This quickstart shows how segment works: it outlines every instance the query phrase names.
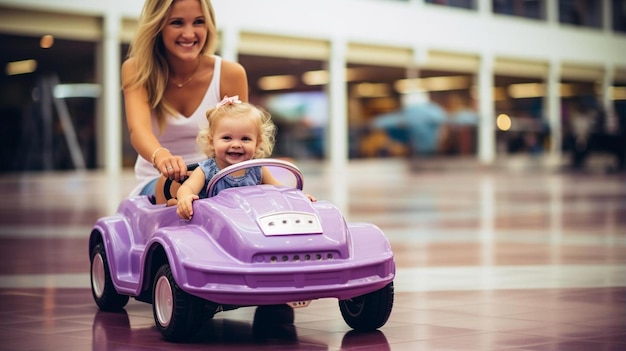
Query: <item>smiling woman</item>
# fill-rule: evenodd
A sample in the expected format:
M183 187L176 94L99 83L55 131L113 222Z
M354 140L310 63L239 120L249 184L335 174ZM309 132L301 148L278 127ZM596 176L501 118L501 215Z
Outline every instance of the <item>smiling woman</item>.
M126 116L131 143L138 154L135 167L138 183L132 194L155 195L154 185L161 174L173 180L180 181L188 175L187 164L196 163L207 157L197 151L194 142L198 130L206 125L205 111L217 104L224 95L238 95L243 102L248 100L247 76L245 70L240 64L222 59L214 54L217 36L214 11L210 0L180 0L166 1L146 0L139 21L138 31L130 47L129 58L122 64L122 84L124 92Z

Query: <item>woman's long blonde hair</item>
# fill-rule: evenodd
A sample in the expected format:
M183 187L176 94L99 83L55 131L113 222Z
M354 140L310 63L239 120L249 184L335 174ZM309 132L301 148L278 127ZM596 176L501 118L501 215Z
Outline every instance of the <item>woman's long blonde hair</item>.
M123 90L127 88L146 87L150 107L155 110L159 127L161 131L165 123L165 112L175 114L175 112L163 97L167 84L169 73L169 67L166 58L165 48L161 38L161 32L165 25L170 13L172 4L178 0L146 0L140 16L138 30L131 44L128 57L135 57L137 65L137 72L122 86ZM207 38L200 54L214 54L218 36L213 6L210 0L199 0L205 20L207 31Z
M215 157L215 151L213 147L214 129L218 122L226 117L243 118L252 118L258 127L258 136L259 144L253 157L254 159L269 157L272 153L275 143L276 127L271 118L271 114L261 107L245 102L229 104L210 109L206 114L207 116L208 126L200 130L197 137L197 142L201 150L210 158Z

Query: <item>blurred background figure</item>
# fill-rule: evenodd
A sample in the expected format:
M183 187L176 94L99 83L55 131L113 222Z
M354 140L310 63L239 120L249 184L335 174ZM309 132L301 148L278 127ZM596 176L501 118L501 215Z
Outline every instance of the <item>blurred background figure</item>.
M470 99L457 93L449 95L446 123L442 126L441 145L441 150L443 154L470 155L475 152L475 146L476 132L479 121L478 113L471 106Z
M400 141L405 143L409 146L408 153L414 156L429 156L434 154L438 151L438 147L440 140L441 127L446 121L446 113L439 105L429 100L427 95L423 90L406 94L402 98L402 108L396 111L388 113L375 117L372 123L371 129L375 131L385 131L390 140ZM381 150L378 155L386 154ZM381 147L385 147L384 143Z
M572 167L576 169L582 168L585 160L588 156L591 148L590 144L592 132L598 130L599 111L586 104L579 100L569 102L568 111L570 135L567 137L572 151Z
M608 161L604 170L608 172L621 172L626 170L626 133L625 118L612 111L608 112L601 106L594 97L583 97L569 100L563 107L564 127L564 150L570 151L570 167L574 170L590 170L592 166L589 162L590 157L600 155L608 156Z

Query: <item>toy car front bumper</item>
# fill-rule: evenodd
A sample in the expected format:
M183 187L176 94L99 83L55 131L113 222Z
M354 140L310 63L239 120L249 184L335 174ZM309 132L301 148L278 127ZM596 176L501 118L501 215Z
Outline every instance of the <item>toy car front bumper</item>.
M300 301L324 298L335 298L343 300L366 294L382 288L395 279L395 264L392 256L381 260L356 263L351 261L341 262L335 261L332 265L293 267L276 267L280 265L271 265L263 267L252 267L255 265L228 270L212 270L187 267L185 282L178 282L183 289L191 294L210 301L221 304L248 305L280 304L292 301Z

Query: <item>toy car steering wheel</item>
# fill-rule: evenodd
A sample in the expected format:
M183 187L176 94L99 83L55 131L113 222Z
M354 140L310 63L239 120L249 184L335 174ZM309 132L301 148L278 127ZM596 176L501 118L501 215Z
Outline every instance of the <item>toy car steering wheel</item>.
M168 201L176 196L172 196L171 191L171 186L174 181L168 177L165 181L163 186L163 190L165 198ZM198 167L198 163L195 163L187 165L187 170L188 172L192 171L196 168ZM184 179L184 180L179 183L182 184L187 178Z
M216 195L217 189L215 185L223 178L230 174L244 169L256 166L271 167L278 167L290 171L296 179L296 188L303 191L303 176L300 170L296 166L289 162L277 159L253 159L231 165L219 171L216 175L211 178L207 187L207 191L208 197L212 197Z

